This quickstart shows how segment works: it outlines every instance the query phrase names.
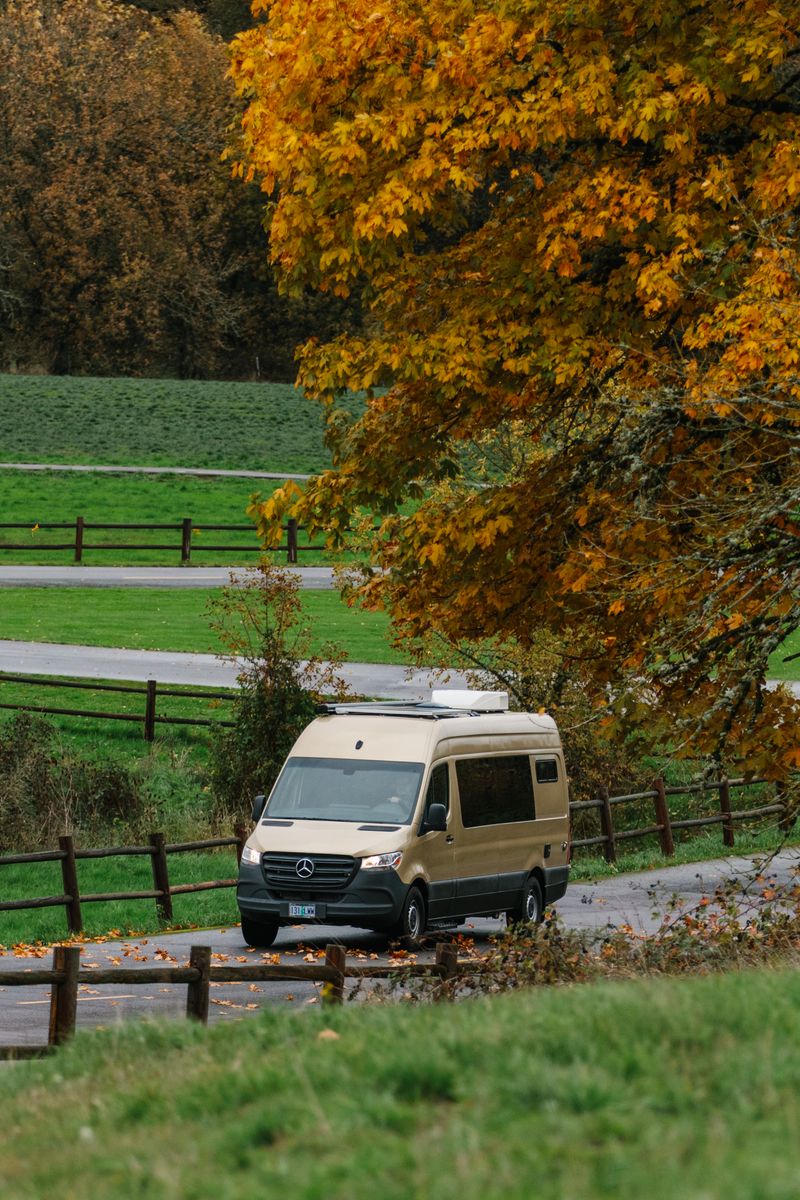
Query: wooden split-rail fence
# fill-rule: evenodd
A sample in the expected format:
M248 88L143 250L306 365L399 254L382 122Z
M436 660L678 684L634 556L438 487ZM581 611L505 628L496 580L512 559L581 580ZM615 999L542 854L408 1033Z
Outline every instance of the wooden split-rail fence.
M158 918L168 923L173 919L172 896L235 886L237 881L234 877L202 882L172 884L169 871L170 856L186 852L235 847L237 867L250 827L237 823L233 836L169 844L161 831L149 834L148 844L94 849L76 849L72 836L61 836L58 849L0 856L0 867L49 862L60 863L62 890L59 894L0 902L0 912L63 906L69 931L76 934L83 929L82 905L86 903L154 899ZM733 848L735 823L773 818L784 831L794 822L795 814L787 805L778 785L774 802L750 808L734 809L730 794L764 780L722 779L677 787L666 786L663 779L658 777L648 791L612 796L605 790L596 800L571 803L571 814L592 809L599 814L600 834L571 840L572 850L600 848L608 862L616 862L619 842L657 836L665 858L674 855L674 832L721 824L724 846ZM78 876L78 862L118 856L150 856L152 888L110 893L82 893ZM668 802L671 796L717 792L718 811L693 818L673 819ZM643 827L619 829L613 816L624 804L652 802L655 820Z
M172 897L216 889L236 887L237 879L232 877L199 882L173 884L169 877L169 856L188 852L213 850L235 846L237 867L249 830L244 824L237 824L233 836L168 844L162 832L150 833L147 844L102 848L77 849L70 834L59 837L59 850L31 852L0 857L0 867L55 862L60 863L62 892L58 894L0 902L0 912L53 907L64 907L69 932L80 933L83 927L82 905L89 903L150 899L155 900L157 917L168 924L173 918ZM153 887L147 889L100 893L81 892L77 867L79 862L112 857L141 857L149 857Z
M782 830L788 830L797 816L787 805L782 783L775 784L774 802L747 809L733 809L731 795L736 790L769 783L766 779L724 778L668 787L662 777L657 777L647 791L611 796L605 787L596 799L570 803L570 811L572 818L578 812L593 810L599 814L600 834L571 840L572 849L599 847L608 863L616 863L618 843L625 840L658 836L663 855L670 858L674 853L674 832L721 824L724 846L732 848L735 843L734 829L737 822L762 820L774 816ZM717 792L718 811L692 818L674 819L670 813L669 798L675 796L696 795ZM654 823L634 829L619 829L615 824L614 813L620 805L644 802L653 803Z
M181 565L190 565L193 553L225 553L258 552L261 548L258 543L219 544L205 541L206 535L214 533L245 533L255 538L254 524L218 524L196 523L190 516L173 523L118 523L87 521L84 516L77 516L72 522L26 522L0 523L0 530L26 530L29 536L24 542L0 541L0 551L73 551L74 563L82 563L86 551L130 550L143 551L176 551ZM301 553L326 548L320 544L300 544L299 534L304 530L294 518L283 527L287 540L269 548L276 552L285 552L287 564L297 564ZM164 534L159 542L119 541L120 530ZM70 530L69 540L39 541L38 533ZM117 540L87 541L86 537L101 531L114 531ZM176 534L174 540L166 541L166 534Z
M236 689L223 690L178 688L161 685L153 678L141 684L96 682L91 680L67 680L40 676L0 672L0 682L37 688L52 688L96 693L100 692L143 697L143 710L138 713L91 709L81 709L58 706L27 703L23 701L0 701L0 709L135 723L141 725L144 740L154 742L158 725L176 725L202 727L235 725L232 720L215 717L191 717L170 715L157 708L160 699L166 697L200 700L210 703L234 701Z
M53 950L52 967L45 969L0 971L0 987L50 985L51 991L48 1041L46 1045L0 1046L0 1059L40 1057L68 1040L75 1032L79 985L90 984L94 988L102 985L183 984L187 985L186 1016L205 1024L208 1019L211 984L218 983L284 982L310 982L323 984L321 996L323 1004L339 1005L343 1002L346 979L390 978L401 980L423 977L441 980L440 998L450 998L453 990L447 986L461 974L473 974L480 969L480 961L471 959L458 961L456 945L442 942L436 946L436 961L429 963L347 965L345 946L330 943L326 948L324 964L278 964L212 965L211 947L192 946L188 966L159 966L135 968L80 969L81 947L74 945L56 945Z

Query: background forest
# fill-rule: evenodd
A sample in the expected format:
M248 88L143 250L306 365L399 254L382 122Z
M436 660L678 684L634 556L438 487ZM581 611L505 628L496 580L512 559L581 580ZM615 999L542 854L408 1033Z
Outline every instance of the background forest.
M151 0L138 4L110 4L89 0L10 0L0 10L0 370L45 373L292 379L294 346L315 332L324 338L357 320L355 304L323 297L279 300L267 261L264 197L256 184L244 186L219 159L237 110L229 80L226 38L253 21L244 0L217 0L194 4Z

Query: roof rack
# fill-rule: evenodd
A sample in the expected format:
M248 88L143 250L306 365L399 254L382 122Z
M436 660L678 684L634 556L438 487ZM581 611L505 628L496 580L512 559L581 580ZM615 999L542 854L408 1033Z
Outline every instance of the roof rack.
M317 706L317 712L321 715L343 715L388 716L433 720L442 720L467 716L486 716L486 710L471 709L466 707L456 708L428 701L388 701L390 702L322 703Z

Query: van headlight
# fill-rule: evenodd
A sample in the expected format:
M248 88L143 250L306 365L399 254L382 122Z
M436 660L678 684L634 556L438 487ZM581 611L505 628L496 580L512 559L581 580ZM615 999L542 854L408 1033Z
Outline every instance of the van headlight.
M261 861L261 852L255 848L250 846L245 846L242 852L241 859L241 864L245 864L260 865Z
M368 856L362 859L362 869L396 869L400 864L402 857L402 851L396 851L376 855Z

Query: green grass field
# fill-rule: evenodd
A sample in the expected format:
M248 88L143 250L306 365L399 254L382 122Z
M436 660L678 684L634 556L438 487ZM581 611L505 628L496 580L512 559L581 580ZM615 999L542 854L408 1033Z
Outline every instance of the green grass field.
M208 627L207 603L217 592L212 589L21 588L10 587L0 590L0 638L158 650L218 653L220 646ZM388 644L390 625L387 614L346 608L335 591L302 590L303 609L311 620L316 645L332 641L344 647L351 661L398 664L408 662L408 658ZM775 655L775 678L800 679L800 658L780 668L779 658L792 651L785 648Z
M221 646L209 628L208 601L219 592L212 589L15 588L0 589L0 638L140 649L219 653ZM302 590L300 594L304 611L312 625L315 649L332 640L344 648L352 662L402 663L406 660L388 644L389 619L384 613L348 609L335 591Z
M252 1200L253 1195L285 1195L297 1200L358 1200L379 1194L384 1200L520 1198L600 1200L796 1200L800 1170L800 975L795 971L765 970L702 978L654 980L537 990L449 1005L310 1008L301 1013L269 1008L256 1017L206 1030L190 1023L128 1024L82 1035L48 1061L16 1065L0 1073L0 1109L6 1114L4 1147L0 1155L0 1193L9 1200L96 1200L140 1196L152 1200Z
M310 473L329 465L329 457L322 440L322 410L287 384L0 375L0 460L8 462L41 462L206 467Z

